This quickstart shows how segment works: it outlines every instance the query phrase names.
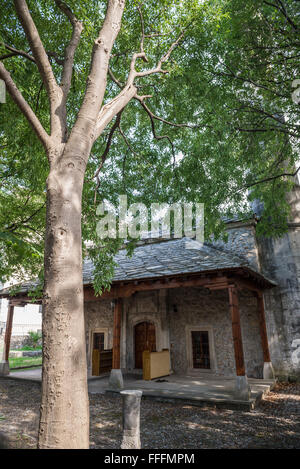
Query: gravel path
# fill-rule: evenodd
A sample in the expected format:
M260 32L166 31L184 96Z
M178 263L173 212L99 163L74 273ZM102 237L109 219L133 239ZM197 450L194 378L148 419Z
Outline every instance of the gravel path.
M143 399L141 407L141 439L143 448L156 449L173 448L177 449L216 448L287 448L300 449L300 384L285 384L281 383L264 399L256 410L251 412L236 411L208 408L201 408L179 404L164 403ZM8 435L14 448L35 448L39 413L40 385L33 383L18 382L1 377L0 382L0 431ZM101 395L90 395L91 426L90 443L90 448L119 448L120 444L122 428L122 403L121 398Z

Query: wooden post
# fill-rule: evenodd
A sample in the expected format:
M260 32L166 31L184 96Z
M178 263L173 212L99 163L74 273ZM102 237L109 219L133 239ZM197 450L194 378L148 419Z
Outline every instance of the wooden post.
M114 305L114 319L113 340L113 355L112 368L115 369L120 369L120 348L121 328L121 324L122 304L121 299L117 299Z
M13 320L14 310L14 306L9 303L8 310L6 326L5 337L5 355L4 357L5 361L8 361L9 357L10 346L12 330Z
M0 365L0 375L8 375L9 373L9 355L11 338L13 321L14 310L14 306L10 303L9 302L7 317L5 334L4 341L3 357L2 361Z
M251 393L250 387L248 383L247 377L245 371L244 355L243 348L241 327L240 320L240 316L238 300L238 294L236 286L231 286L228 288L229 298L229 302L231 314L232 322L232 331L234 348L236 369L235 398L239 400L249 400Z
M271 362L269 349L267 333L265 315L265 313L263 295L260 291L258 294L257 292L257 299L259 318L260 331L262 346L264 361L265 362Z
M232 321L232 329L234 349L235 356L236 372L237 376L245 376L245 368L243 348L241 328L240 321L240 317L238 301L238 295L236 287L228 287L229 297L229 303Z
M263 373L263 379L274 379L275 375L271 361L268 341L266 323L265 314L264 301L262 292L257 292L257 300L259 319L260 330L261 340L263 355L264 362Z

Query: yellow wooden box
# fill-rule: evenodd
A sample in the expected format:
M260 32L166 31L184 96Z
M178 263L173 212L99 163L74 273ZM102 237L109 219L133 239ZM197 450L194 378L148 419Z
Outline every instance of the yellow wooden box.
M165 349L160 352L156 352L144 351L143 354L143 380L149 380L160 377L170 375L170 351L167 349Z

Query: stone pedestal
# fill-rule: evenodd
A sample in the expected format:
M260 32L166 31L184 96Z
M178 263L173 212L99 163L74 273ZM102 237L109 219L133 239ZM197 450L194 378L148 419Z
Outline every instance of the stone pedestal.
M120 392L122 396L123 400L123 436L121 445L121 449L141 449L140 434L140 406L142 391L136 390L125 390Z
M13 445L11 444L10 440L6 435L1 432L0 433L0 450L3 449L13 449Z
M235 391L234 395L235 399L246 401L250 399L250 396L251 392L250 387L248 383L247 376L236 376Z
M275 377L275 375L273 367L271 362L264 362L263 375L263 379L274 379Z
M0 376L5 376L9 375L10 371L9 366L9 362L7 361L1 361L0 364Z
M110 374L109 381L109 389L118 390L123 389L124 386L122 373L121 369L112 369Z

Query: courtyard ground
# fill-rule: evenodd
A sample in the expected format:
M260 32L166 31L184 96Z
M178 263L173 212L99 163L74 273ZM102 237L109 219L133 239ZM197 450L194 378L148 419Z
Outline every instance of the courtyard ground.
M142 400L141 409L141 435L142 447L146 449L206 449L223 448L240 449L244 448L293 449L300 449L300 384L279 383L261 402L255 411L248 412L196 407L188 405L157 402L150 400ZM14 448L35 448L38 427L40 392L40 384L0 378L0 431L8 435ZM90 436L90 448L119 449L122 433L122 402L120 397L90 394L91 431Z

